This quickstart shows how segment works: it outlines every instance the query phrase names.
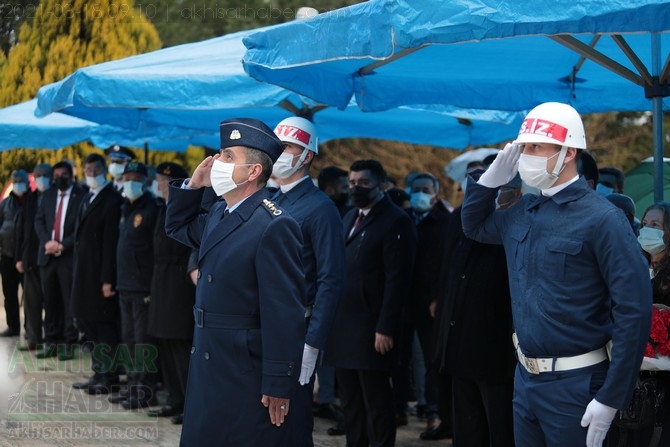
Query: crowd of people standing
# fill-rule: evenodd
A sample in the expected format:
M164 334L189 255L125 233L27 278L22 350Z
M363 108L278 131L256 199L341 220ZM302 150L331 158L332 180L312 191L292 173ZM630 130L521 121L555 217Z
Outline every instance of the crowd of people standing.
M662 202L649 208L637 229L633 202L624 194L620 170L598 168L587 152L582 120L572 106L546 102L529 113L516 140L495 156L468 165L463 181L464 203L455 209L440 197L440 181L429 172L407 176L404 191L394 187L379 160L356 160L346 170L332 166L322 170L315 185L310 170L318 151L317 129L305 118L289 117L272 129L258 120L242 117L221 122L221 152L207 158L190 174L176 163L163 163L152 170L134 159L132 151L117 145L84 159L84 183L76 183L72 164L37 165L32 173L38 190L30 191L26 171L12 172L13 191L0 205L0 264L8 328L2 336L20 335L18 288L23 283L26 343L19 346L41 358L55 356L64 361L77 356L84 342L92 356L92 376L72 386L90 394L109 394L109 400L131 410L153 407L160 384L168 390L168 400L146 414L183 423L181 444L312 446L313 416L326 416L337 422L327 433L345 436L348 447L391 446L413 410L427 419L422 441L451 438L454 446L603 445L647 445L670 436L670 431L653 430L670 424L670 404L660 408L654 426L628 433L611 422L628 407L637 381L646 374L658 375L668 392L670 384L663 372L639 373L649 334L652 302L669 305L670 206ZM408 408L413 387L418 406Z

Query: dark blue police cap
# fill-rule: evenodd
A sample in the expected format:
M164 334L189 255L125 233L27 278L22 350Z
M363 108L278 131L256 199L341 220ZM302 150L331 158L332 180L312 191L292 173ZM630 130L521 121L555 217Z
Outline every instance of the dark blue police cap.
M189 177L187 171L180 165L176 163L172 162L163 162L156 167L156 173L172 178L180 179Z
M113 145L104 150L106 155L110 158L118 158L127 160L131 160L136 158L136 157L132 150L124 146L117 145Z
M284 145L269 127L259 120L248 118L235 118L226 120L220 122L220 129L221 149L236 146L242 146L257 149L266 153L274 163L285 149Z
M125 166L123 174L132 173L137 173L146 177L148 176L148 172L146 167L144 164L137 162L130 162Z

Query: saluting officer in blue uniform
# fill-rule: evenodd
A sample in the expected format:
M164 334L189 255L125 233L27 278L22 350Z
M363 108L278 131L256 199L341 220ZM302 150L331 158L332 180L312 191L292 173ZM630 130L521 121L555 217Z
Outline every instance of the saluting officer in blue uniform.
M503 244L506 252L515 331L514 342L519 360L515 376L514 407L515 442L517 446L600 446L618 409L626 408L631 398L649 333L652 296L647 268L630 226L622 212L593 190L578 176L577 163L586 143L583 123L577 111L566 103L544 103L529 112L514 143L507 145L477 183L469 178L462 213L462 223L466 236L483 243ZM508 182L517 173L517 165L522 181L542 191L538 196L527 193L515 207L502 211L493 211L498 187ZM609 361L606 346L612 340Z
M255 119L239 118L223 121L220 126L221 153L204 160L195 170L190 180L173 182L167 207L166 230L168 235L193 248L199 248L199 277L196 289L194 342L190 362L181 443L185 446L291 446L297 420L290 414L299 374L305 338L305 280L302 263L302 236L298 223L269 199L270 193L265 187L274 163L284 149L284 145L266 125ZM208 214L200 214L203 187L212 186L217 195L226 199L213 205Z
M306 410L299 414L294 411L295 417L301 418L300 433L306 437L298 441L302 447L313 446L312 433L313 423L312 404L313 398L314 372L319 352L324 348L335 318L337 307L344 288L345 251L342 220L333 201L315 186L309 174L311 163L318 151L318 140L315 126L309 121L300 117L289 117L280 122L273 131L285 145L285 150L274 165L273 172L281 188L275 199L276 203L289 212L300 224L303 235L303 261L307 283L307 301L306 320L308 324L299 381L301 386L296 397L302 401L301 410Z

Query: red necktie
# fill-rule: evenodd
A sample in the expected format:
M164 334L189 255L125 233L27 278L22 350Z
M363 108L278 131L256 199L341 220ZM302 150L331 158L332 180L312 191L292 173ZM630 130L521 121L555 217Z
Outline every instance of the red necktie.
M61 222L63 210L63 204L66 193L66 191L60 191L60 199L58 204L54 222L54 240L61 243Z
M352 231L352 235L358 229L362 222L365 216L365 215L361 210L355 222Z

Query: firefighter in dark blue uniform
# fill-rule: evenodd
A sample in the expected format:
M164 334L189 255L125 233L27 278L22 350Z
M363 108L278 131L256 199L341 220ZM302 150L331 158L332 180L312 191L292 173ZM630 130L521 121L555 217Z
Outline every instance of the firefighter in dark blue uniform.
M257 119L238 118L221 122L221 154L206 158L196 169L191 179L171 183L165 228L168 235L193 248L199 248L199 277L196 290L194 341L191 356L181 439L181 445L272 446L298 445L291 438L298 420L291 415L294 395L298 382L305 339L305 280L302 264L302 236L298 223L269 199L270 193L265 187L275 161L285 148L269 127ZM225 199L214 204L208 214L201 214L202 186L210 186Z
M507 145L476 184L470 177L462 210L463 231L468 237L483 243L503 244L507 258L515 333L514 343L519 358L514 385L514 430L516 446L600 446L618 409L626 408L631 398L649 334L652 296L647 266L628 222L622 212L597 193L578 175L577 163L586 143L583 124L577 111L565 103L543 103L528 113L515 143ZM527 193L516 206L504 211L493 211L498 187L506 183L516 174L517 166L522 181L542 192L537 196ZM607 349L610 340L612 353L608 356Z
M290 117L280 122L275 129L275 133L285 145L285 150L274 165L273 173L281 187L274 201L290 213L300 224L303 236L303 260L307 283L307 309L306 313L307 329L297 399L305 399L301 408L306 412L294 415L302 420L299 432L307 437L298 441L302 447L313 445L312 435L313 419L312 410L314 374L319 352L324 348L335 318L337 307L344 288L345 253L343 227L339 213L333 202L315 186L309 174L311 163L318 151L317 133L313 123L301 117ZM329 381L334 382L334 371L330 369L332 376Z

